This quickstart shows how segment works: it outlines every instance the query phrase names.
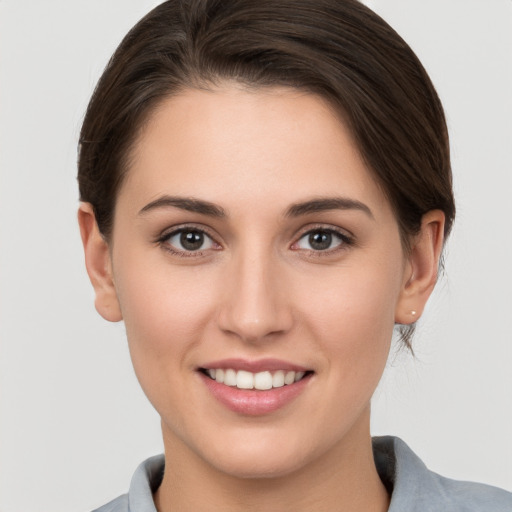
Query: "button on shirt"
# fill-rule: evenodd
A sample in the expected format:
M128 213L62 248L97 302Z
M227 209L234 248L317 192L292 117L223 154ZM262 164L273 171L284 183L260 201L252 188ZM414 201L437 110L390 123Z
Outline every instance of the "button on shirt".
M445 478L429 470L423 463L403 441L396 437L386 436L373 438L374 458L379 475L391 496L390 506L388 512L512 512L512 493L487 485L453 480ZM133 476L128 494L123 495L93 512L157 512L152 496L162 481L164 469L164 455L159 455L146 460L137 468Z

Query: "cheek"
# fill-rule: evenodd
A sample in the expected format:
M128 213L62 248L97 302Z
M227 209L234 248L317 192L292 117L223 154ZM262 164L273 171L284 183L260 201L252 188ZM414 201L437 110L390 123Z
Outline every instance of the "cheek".
M208 279L199 272L192 272L188 269L168 265L161 261L151 263L150 258L146 259L144 265L137 265L138 257L119 261L116 274L116 287L126 329L129 347L135 371L145 391L150 395L152 389L162 384L180 386L179 373L190 366L188 359L195 346L200 344L201 336L212 313L214 301L212 287L206 286Z
M386 330L394 325L394 313L401 289L402 274L401 270L393 261L401 261L392 257L382 258L362 258L354 263L327 270L326 275L313 275L304 277L301 292L304 297L302 301L308 303L308 310L312 312L311 317L323 318L324 327L332 331L350 332L354 334L358 332Z
M323 286L310 287L302 301L306 306L302 315L328 359L327 363L334 372L328 372L332 379L342 379L352 385L352 392L356 394L359 389L362 393L371 395L379 380L387 360L394 327L395 307L400 293L401 273L391 265L363 265L359 268L342 267L337 273L332 273L330 281L323 281Z
M315 432L321 432L322 444L319 448L327 450L343 439L354 426L360 424L360 420L367 417L371 399L382 376L388 356L394 323L392 300L386 300L388 293L383 289L378 289L372 281L357 280L357 287L348 286L351 280L343 279L346 288L337 286L335 291L325 291L315 298L310 294L305 330L308 329L316 341L316 347L323 363L318 378L322 385L322 395L326 399L314 401L310 406L309 417L319 419Z

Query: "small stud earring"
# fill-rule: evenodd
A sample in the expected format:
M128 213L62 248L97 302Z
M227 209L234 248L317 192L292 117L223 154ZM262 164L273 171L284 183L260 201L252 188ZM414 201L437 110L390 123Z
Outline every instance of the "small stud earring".
M414 316L418 313L414 310L411 310L411 315Z

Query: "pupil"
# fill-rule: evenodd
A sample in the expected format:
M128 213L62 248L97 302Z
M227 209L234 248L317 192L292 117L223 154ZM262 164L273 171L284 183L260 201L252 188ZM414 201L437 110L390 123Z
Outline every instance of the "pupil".
M204 241L204 237L203 233L194 231L189 231L187 232L183 232L180 237L180 241L182 246L187 250L191 250L192 251L200 249Z
M309 242L311 247L316 250L325 250L329 248L331 244L332 240L332 234L327 232L316 232L309 235Z

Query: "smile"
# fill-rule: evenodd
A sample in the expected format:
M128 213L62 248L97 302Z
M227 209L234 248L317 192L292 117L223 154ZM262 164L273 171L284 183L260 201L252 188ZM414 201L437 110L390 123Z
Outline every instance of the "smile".
M263 391L281 387L293 384L303 379L308 372L302 371L282 370L272 371L262 371L255 373L244 370L237 370L229 368L218 368L214 369L204 369L203 372L218 383L244 390L250 390L254 389Z
M256 416L270 414L286 406L297 399L311 387L315 373L313 369L284 360L272 358L249 360L241 358L232 358L215 361L210 361L195 368L206 388L217 401L232 412L243 415Z

